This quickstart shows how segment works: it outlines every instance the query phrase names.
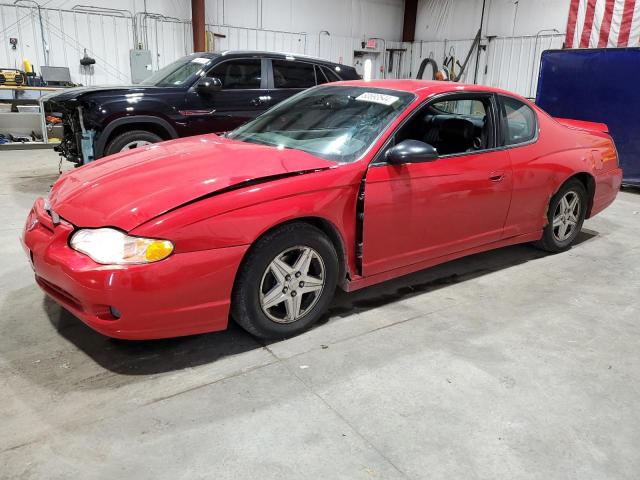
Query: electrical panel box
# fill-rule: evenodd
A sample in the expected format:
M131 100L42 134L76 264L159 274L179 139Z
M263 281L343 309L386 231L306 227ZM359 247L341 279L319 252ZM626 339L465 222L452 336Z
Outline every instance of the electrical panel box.
M152 55L150 50L134 49L130 51L130 65L132 81L133 84L138 84L153 74L152 67Z

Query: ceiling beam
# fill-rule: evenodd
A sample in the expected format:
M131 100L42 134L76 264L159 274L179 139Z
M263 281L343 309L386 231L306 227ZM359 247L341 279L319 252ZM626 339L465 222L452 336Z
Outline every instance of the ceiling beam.
M417 12L418 0L405 0L404 5L404 14L403 27L402 42L413 42L415 39L415 33Z

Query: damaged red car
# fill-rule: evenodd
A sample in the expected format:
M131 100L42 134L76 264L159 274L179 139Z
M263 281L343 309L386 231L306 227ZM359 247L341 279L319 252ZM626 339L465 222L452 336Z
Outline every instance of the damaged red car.
M615 147L605 125L553 118L516 94L487 87L439 82L401 80L341 82L304 91L224 136L206 135L165 142L110 156L60 176L47 198L37 199L27 219L22 238L39 286L53 299L98 332L113 337L135 339L171 337L226 329L230 317L257 337L286 337L306 330L324 314L337 287L351 291L470 254L530 241L553 253L570 248L586 219L613 203L622 179Z

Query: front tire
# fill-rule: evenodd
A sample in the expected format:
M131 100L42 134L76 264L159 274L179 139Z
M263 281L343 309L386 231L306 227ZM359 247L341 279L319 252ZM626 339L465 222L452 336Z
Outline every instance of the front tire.
M104 156L111 155L120 152L126 151L162 141L164 140L154 133L144 130L136 130L123 133L110 140L105 149Z
M569 179L551 199L547 214L547 224L544 229L542 239L535 244L540 248L553 253L568 250L574 242L582 227L586 215L587 205L587 192L582 182L576 179Z
M239 270L232 295L232 316L237 323L254 336L262 338L284 338L298 334L310 327L324 314L334 294L339 270L336 251L332 243L322 231L306 223L296 222L281 226L266 234L252 246Z

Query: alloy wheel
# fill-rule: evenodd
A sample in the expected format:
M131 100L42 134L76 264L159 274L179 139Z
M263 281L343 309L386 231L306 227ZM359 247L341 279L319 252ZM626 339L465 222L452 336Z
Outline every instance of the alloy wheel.
M312 310L320 298L326 282L326 275L324 262L321 256L313 249L307 246L297 246L288 249L277 255L266 268L260 284L260 303L262 310L268 318L277 323L292 323L303 317Z
M559 242L564 242L576 234L581 211L581 203L579 195L575 191L570 190L562 197L555 210L553 218L553 234L555 239Z

